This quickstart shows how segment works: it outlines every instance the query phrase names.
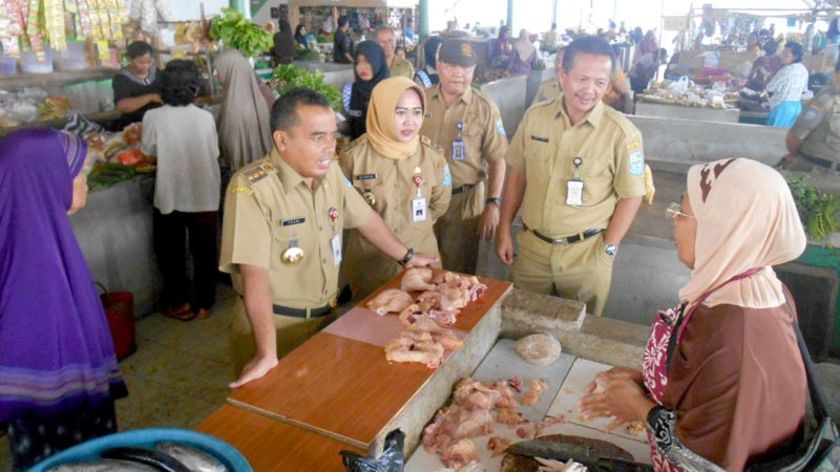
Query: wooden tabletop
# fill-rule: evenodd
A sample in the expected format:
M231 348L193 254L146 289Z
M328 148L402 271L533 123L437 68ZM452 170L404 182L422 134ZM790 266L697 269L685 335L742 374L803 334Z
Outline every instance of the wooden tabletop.
M317 334L301 346L283 358L280 363L265 376L234 391L228 400L233 404L311 430L364 449L368 447L387 424L403 407L435 371L421 364L413 363L392 364L387 361L382 347L321 332Z
M226 404L194 428L203 433L214 436L230 444L242 453L256 472L280 471L285 472L310 472L314 471L333 472L345 471L339 452L343 450L350 450L366 456L366 451L352 447L324 436L241 409Z

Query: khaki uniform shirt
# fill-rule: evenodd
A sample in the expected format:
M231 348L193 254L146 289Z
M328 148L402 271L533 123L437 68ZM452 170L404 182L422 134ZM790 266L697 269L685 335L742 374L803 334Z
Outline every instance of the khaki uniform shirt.
M353 186L366 200L371 199L375 201L370 206L382 217L386 224L402 242L409 242L425 235L431 235L434 221L446 212L451 196L452 178L442 151L425 136L421 138L421 144L415 154L407 159L397 160L381 156L368 141L367 136L363 135L342 152L339 162L344 175L351 181ZM414 222L412 203L418 196L418 186L414 180L416 176L420 176L419 195L427 201L427 216L425 221Z
M493 161L503 159L508 146L504 128L498 108L495 103L483 94L469 87L459 101L447 109L440 92L440 85L426 89L427 105L426 114L421 134L428 137L443 150L452 173L454 189L465 184L474 184L486 178L486 170L482 160ZM464 125L461 137L465 145L465 159L461 161L452 160L452 143L458 136L458 125L461 121Z
M389 67L390 77L403 76L412 80L414 79L414 67L409 61L398 56L394 56L393 63Z
M840 161L840 93L832 87L822 91L809 102L797 120L790 133L802 141L800 151L805 154L834 162Z
M327 175L316 182L313 189L273 150L268 156L241 169L233 175L226 194L220 265L220 270L233 275L234 288L242 295L240 264L247 264L268 269L273 303L291 308L316 308L328 304L336 295L338 282L339 264L333 254L333 238L337 238L337 246L340 251L342 230L361 226L372 211L344 177L336 162L331 166ZM281 260L282 253L295 244L304 251L304 258L296 264L286 264Z
M561 238L590 229L607 228L618 199L644 196L644 162L641 133L620 113L600 102L577 126L572 126L561 95L557 99L536 104L527 111L512 141L506 159L511 167L525 170L527 182L522 209L523 220L530 228L550 237ZM567 205L567 183L575 177L573 160L576 156L583 159L578 174L584 185L581 207Z
M560 95L562 91L557 78L550 78L543 81L540 85L535 95L531 105L537 104L537 103L555 98Z

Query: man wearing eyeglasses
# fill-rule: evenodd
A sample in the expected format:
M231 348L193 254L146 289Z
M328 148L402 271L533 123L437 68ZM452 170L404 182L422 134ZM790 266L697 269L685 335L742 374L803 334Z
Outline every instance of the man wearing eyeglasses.
M501 217L496 242L496 253L503 263L513 266L511 272L514 284L518 287L544 294L553 294L586 302L588 313L602 316L609 292L614 258L619 245L631 226L645 193L643 152L641 134L623 115L603 104L601 100L608 88L615 64L610 46L598 37L584 37L576 40L566 48L560 78L563 94L555 99L537 104L527 111L507 152L508 173L502 198ZM518 235L520 253L515 260L510 226L521 205L524 231Z

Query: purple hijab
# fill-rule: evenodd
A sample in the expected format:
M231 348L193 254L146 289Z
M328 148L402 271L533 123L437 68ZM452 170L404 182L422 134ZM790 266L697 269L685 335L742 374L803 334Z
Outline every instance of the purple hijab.
M0 141L0 423L30 410L44 416L86 405L97 406L103 402L124 396L127 392L118 369L111 337L102 306L90 272L66 215L72 201L72 180L82 169L87 151L84 141L62 132L45 129L28 129L11 133Z

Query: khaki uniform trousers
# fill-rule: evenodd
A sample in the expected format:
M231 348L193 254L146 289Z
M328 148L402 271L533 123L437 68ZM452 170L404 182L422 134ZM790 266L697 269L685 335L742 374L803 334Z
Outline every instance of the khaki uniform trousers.
M512 279L516 287L543 294L556 295L565 298L578 300L586 304L587 312L596 316L602 316L610 290L614 257L607 255L604 250L604 233L579 242L567 245L554 245L541 240L529 231L522 230L517 237L520 249L511 271Z
M277 338L277 356L281 358L296 348L329 324L337 318L337 313L308 319L274 314L274 320ZM235 304L230 337L232 356L234 361L235 375L239 375L244 367L257 354L252 329L246 313L243 300L239 298Z
M477 265L480 239L477 233L480 217L484 209L485 189L483 181L459 194L453 195L446 213L435 223L435 231L440 250L442 264L444 269L452 271L470 274L475 274Z

